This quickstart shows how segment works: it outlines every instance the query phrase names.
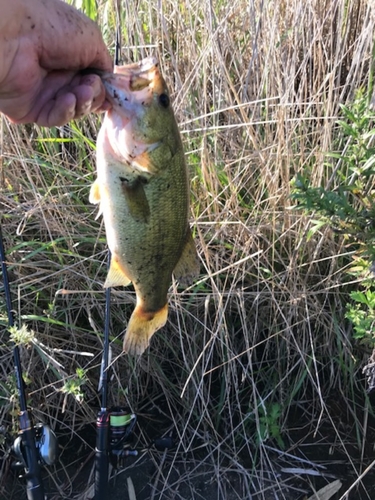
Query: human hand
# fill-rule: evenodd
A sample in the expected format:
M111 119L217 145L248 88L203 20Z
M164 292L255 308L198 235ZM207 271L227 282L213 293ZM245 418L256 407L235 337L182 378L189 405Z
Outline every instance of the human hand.
M59 126L88 113L108 109L109 105L105 100L105 90L99 76L93 74L81 75L79 71L89 67L112 72L112 62L97 25L81 13L61 0L0 0L1 17L0 22L0 110L15 123L27 123L32 122L44 126Z

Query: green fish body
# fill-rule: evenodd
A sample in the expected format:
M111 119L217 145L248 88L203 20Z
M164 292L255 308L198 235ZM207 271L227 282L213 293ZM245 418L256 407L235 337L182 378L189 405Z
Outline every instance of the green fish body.
M102 79L112 108L106 113L97 141L97 179L91 188L90 201L100 205L99 213L103 214L108 245L111 252L111 264L104 287L133 284L136 292L137 303L127 327L123 347L125 352L141 355L148 346L151 336L166 323L168 314L167 295L173 272L177 279L184 277L189 279L198 273L198 259L188 220L189 212L189 182L182 143L170 101L168 90L160 72L156 58L147 58L138 64L116 67L114 74L103 74Z

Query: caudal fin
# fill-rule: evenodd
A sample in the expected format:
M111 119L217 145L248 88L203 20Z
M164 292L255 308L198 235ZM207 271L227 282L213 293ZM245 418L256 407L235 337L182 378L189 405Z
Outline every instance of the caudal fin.
M168 306L167 304L158 311L150 313L143 310L141 305L137 305L130 318L126 332L123 345L123 351L132 355L141 355L149 345L152 335L158 330L164 326L167 320L168 312Z

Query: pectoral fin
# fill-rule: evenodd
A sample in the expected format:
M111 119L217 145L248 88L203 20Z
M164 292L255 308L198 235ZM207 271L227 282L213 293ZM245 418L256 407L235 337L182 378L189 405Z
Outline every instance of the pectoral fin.
M98 181L96 180L92 185L90 190L89 201L90 203L95 204L101 203L100 202L101 199L100 194L100 187Z
M144 188L144 184L148 181L140 175L134 179L130 180L124 177L120 177L122 191L125 197L128 208L131 215L136 222L141 222L146 223L149 219L150 213L150 209L149 205Z
M90 203L95 204L99 204L100 202L101 201L100 188L98 181L96 180L92 185L90 190L89 201ZM95 220L96 220L101 216L102 212L101 206L99 205L99 209L98 213L95 218Z
M176 279L183 285L188 285L192 283L194 277L199 274L199 261L194 240L191 231L190 227L188 227L186 235L186 239L184 247L180 258L173 272Z
M105 288L117 286L128 286L131 282L130 278L128 277L123 269L118 262L115 256L112 256L109 270L104 286Z

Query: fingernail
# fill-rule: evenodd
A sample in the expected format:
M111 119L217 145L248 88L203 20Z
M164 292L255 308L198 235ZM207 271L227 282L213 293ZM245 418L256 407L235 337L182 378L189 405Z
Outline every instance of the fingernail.
M75 116L75 103L73 103L67 107L66 112L66 113L70 120L71 119Z
M91 100L87 100L89 101L86 101L82 104L81 109L82 113L86 114L87 113L90 111L91 105Z

